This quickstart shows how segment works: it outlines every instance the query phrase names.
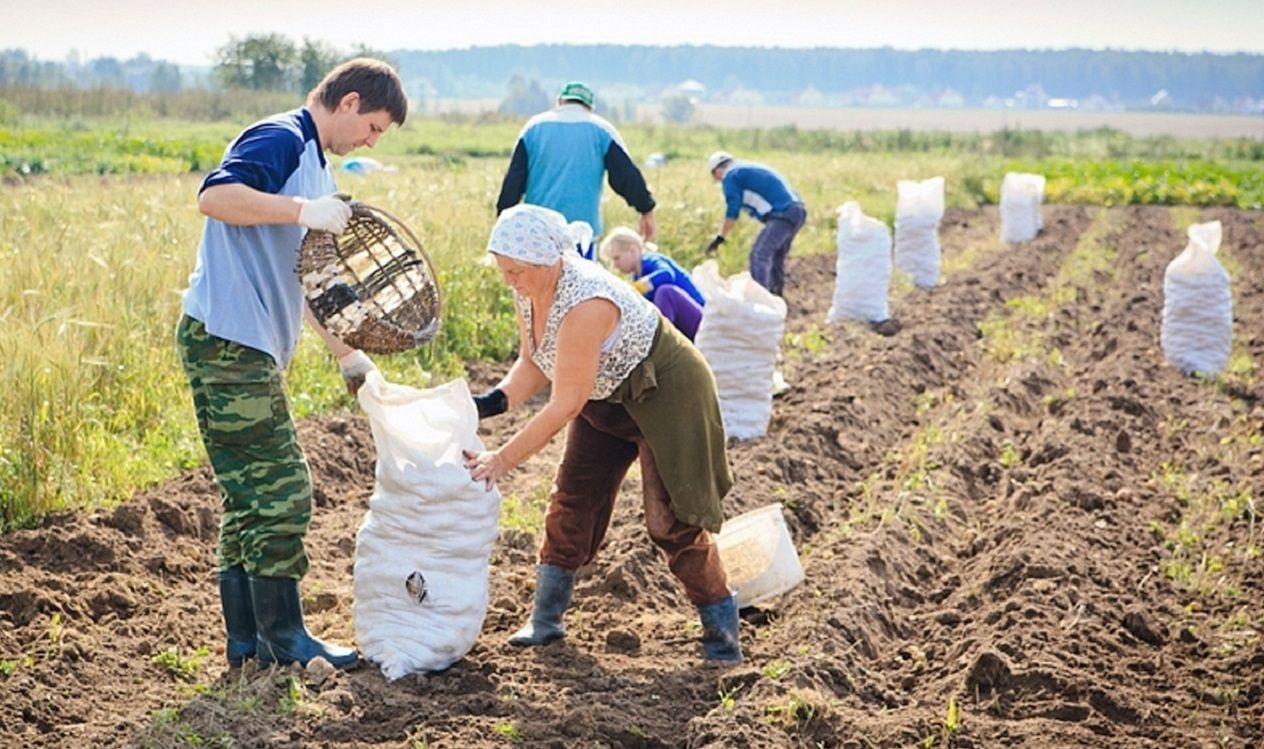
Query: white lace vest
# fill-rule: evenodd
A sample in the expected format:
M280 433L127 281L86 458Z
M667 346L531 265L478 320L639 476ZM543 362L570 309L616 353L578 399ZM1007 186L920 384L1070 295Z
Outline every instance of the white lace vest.
M619 308L620 320L612 340L602 347L590 400L601 400L611 395L618 386L649 353L658 324L659 315L657 309L630 285L614 276L596 263L578 257L564 256L554 300L550 307L541 342L531 340L531 360L553 382L556 361L556 337L563 318L577 304L595 298L607 299ZM533 325L530 299L523 297L515 297L529 336L533 338Z

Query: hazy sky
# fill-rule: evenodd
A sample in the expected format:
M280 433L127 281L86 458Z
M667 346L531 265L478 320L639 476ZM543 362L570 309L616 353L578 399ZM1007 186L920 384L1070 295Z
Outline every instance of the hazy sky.
M72 0L0 1L0 48L22 48L42 59L62 59L73 49L85 59L105 55L127 58L140 52L186 64L210 64L214 50L233 36L279 31L297 41L306 36L346 48L358 42L379 49L439 49L500 44L574 43L697 44L809 47L813 46L982 49L1067 47L1264 53L1264 0L883 0L792 0L782 4L741 0L625 0L619 3L576 0L445 0L287 1L273 0Z

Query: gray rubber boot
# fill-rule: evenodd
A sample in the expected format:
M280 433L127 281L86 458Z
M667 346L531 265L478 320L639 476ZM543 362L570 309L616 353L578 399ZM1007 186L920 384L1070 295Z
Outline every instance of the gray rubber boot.
M541 564L536 567L536 587L533 612L527 624L509 638L509 643L518 646L539 646L563 638L565 634L562 616L570 604L574 585L574 573L553 565Z
M734 663L741 662L743 658L741 651L739 637L739 618L735 596L730 596L715 603L697 607L703 628L702 640L704 653L707 660Z

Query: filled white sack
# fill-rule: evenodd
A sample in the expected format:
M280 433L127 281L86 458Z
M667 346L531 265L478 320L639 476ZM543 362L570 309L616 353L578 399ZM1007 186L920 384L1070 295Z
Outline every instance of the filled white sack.
M784 300L768 291L752 279L747 271L722 279L716 260L709 260L694 269L691 274L695 284L707 300L694 342L708 362L715 377L726 436L740 440L756 438L765 434L771 416L774 375L787 312Z
M944 212L944 177L935 177L921 181L900 180L897 184L898 196L895 223L895 266L910 275L915 285L922 288L934 287L939 281L941 262L941 249L939 237L939 228Z
M1029 241L1034 238L1042 227L1041 208L1046 181L1044 175L1011 172L1005 174L1002 184L1000 206L1002 241L1010 243Z
M459 379L426 391L387 382L374 370L358 392L358 400L369 418L378 455L374 490L356 539L353 611L357 642L365 658L380 665L386 679L393 680L410 673L445 669L468 653L479 635L488 604L488 568L491 551L498 534L500 493L472 480L463 462L462 449L483 450L477 435L477 414L466 382Z
M1191 225L1188 230L1189 242L1185 250L1167 265L1164 280L1164 304L1161 329L1161 343L1167 362L1187 374L1198 372L1209 376L1221 373L1229 361L1232 342L1232 301L1229 275L1217 259L1222 232L1220 221Z
M849 201L838 209L836 282L832 305L827 314L827 322L838 322L844 320L883 321L889 318L888 292L892 268L891 235L886 223L865 215L858 202Z

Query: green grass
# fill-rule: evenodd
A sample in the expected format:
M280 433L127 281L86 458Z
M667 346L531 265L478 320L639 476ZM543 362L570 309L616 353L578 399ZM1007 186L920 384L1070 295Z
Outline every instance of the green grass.
M178 680L188 682L195 680L204 660L209 654L209 648L201 647L194 652L182 655L177 647L172 646L149 658L152 662L161 667Z
M176 131L156 128L152 123L134 130L124 122L105 129L80 122L34 128L0 128L0 174L30 175L47 174L173 174L210 169L218 164L228 138L232 137L231 127L220 125L182 128Z
M1264 173L1258 162L1220 162L1197 158L1175 161L1169 160L1147 161L1136 160L1047 158L1033 161L1016 161L1007 165L1007 171L1037 172L1046 175L1046 202L1091 204L1108 206L1133 204L1162 205L1224 206L1258 209L1264 204ZM989 203L999 199L999 180L994 185L990 179L984 187Z

